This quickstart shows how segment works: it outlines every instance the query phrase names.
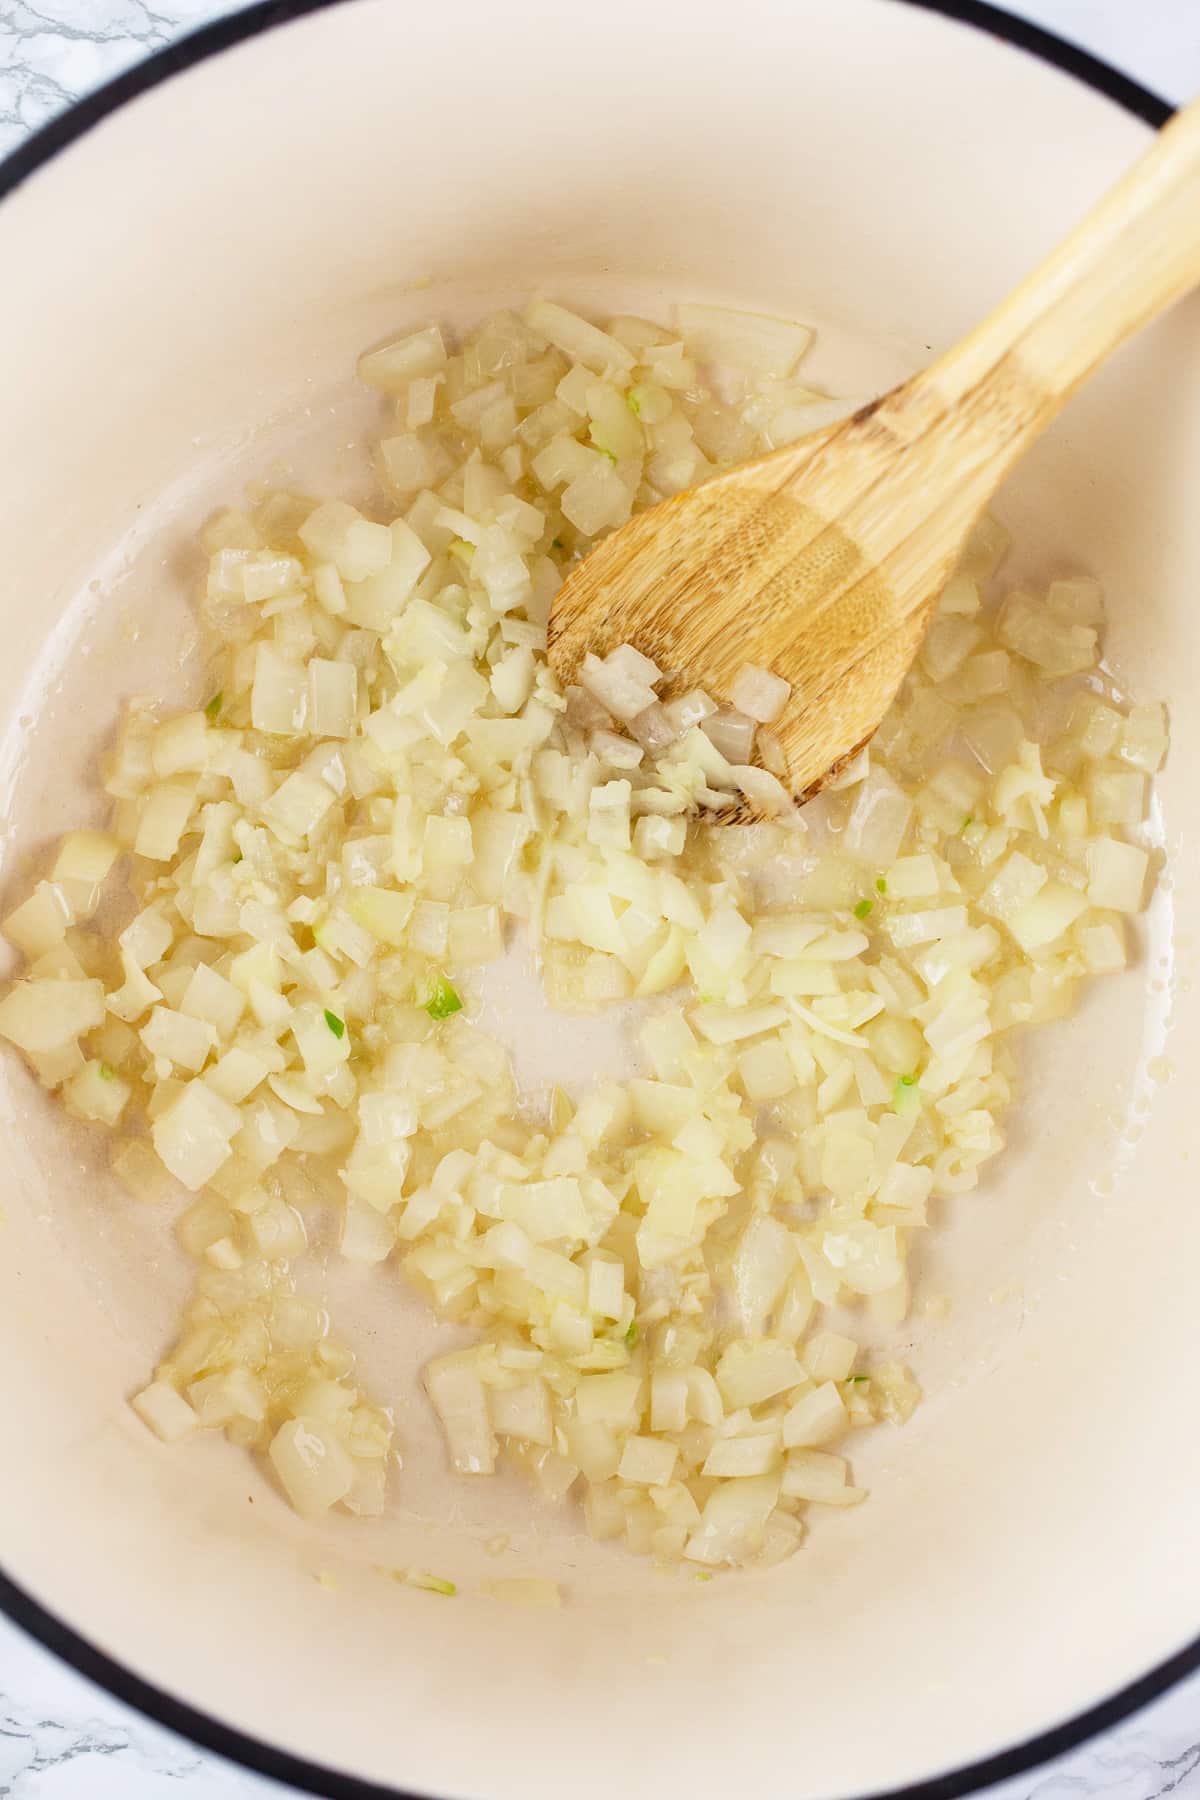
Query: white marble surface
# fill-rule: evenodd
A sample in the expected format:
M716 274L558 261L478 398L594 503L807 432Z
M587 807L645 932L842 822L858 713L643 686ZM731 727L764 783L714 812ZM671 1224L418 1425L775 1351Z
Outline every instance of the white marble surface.
M0 1800L269 1800L285 1790L239 1770L150 1724L86 1682L0 1619ZM0 0L0 155L77 95L97 85L142 55L229 8L204 0ZM1200 1677L1195 1677L1109 1735L1053 1764L992 1790L997 1800L1083 1800L1091 1795L1113 1800L1200 1800ZM1200 91L1200 0L1009 0L1010 9L1078 41L1171 99Z

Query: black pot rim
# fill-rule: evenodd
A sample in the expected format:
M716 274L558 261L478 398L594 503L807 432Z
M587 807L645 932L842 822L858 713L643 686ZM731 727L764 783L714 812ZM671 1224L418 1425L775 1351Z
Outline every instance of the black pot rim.
M83 1676L159 1724L249 1770L325 1800L435 1800L434 1796L370 1782L321 1765L248 1735L146 1681L61 1621L0 1569L0 1610L26 1633ZM261 0L209 24L154 53L54 117L0 162L0 200L117 109L172 77L225 50L343 0ZM1106 1731L1200 1668L1200 1635L1181 1650L1100 1703L1025 1742L939 1776L873 1794L868 1800L953 1800L1028 1771ZM1031 54L1095 90L1157 130L1174 110L1159 97L1090 53L1044 29L981 0L899 0L975 28Z

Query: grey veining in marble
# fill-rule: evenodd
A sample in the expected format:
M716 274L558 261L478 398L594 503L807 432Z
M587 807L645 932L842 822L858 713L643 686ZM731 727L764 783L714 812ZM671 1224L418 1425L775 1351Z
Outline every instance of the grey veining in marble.
M135 60L224 9L208 0L168 0L160 6L137 0L2 0L0 7L0 154L80 94L102 83Z
M0 1800L251 1800L278 1800L285 1790L233 1767L149 1723L79 1677L0 1618ZM0 155L70 101L181 33L231 8L203 0L0 0ZM1108 1735L1045 1768L992 1790L997 1800L1160 1800L1200 1800L1200 1677L1195 1677ZM1170 99L1200 90L1200 0L1009 0L1011 9L1085 45Z
M154 1725L80 1678L6 1622L0 1622L0 1800L174 1800L270 1800L285 1793L276 1784L256 1779Z

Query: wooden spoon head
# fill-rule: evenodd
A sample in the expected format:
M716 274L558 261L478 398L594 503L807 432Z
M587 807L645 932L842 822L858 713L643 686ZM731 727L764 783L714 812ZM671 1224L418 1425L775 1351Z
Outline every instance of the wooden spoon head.
M856 505L840 506L843 496L860 503L870 484L875 433L865 429L867 413L816 433L784 452L741 466L646 510L605 539L569 575L553 601L549 623L549 658L562 684L575 683L586 652L602 655L626 642L651 657L666 673L663 698L700 687L719 703L729 704L734 680L746 664L767 669L789 682L793 693L772 729L781 741L789 772L787 785L798 804L813 796L866 745L894 699L932 615L940 579L912 584L870 559L853 533Z

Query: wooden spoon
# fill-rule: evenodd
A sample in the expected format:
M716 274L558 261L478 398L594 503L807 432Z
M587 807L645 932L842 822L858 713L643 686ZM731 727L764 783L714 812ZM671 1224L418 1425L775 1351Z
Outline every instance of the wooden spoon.
M664 694L698 687L727 704L735 677L746 664L764 667L790 682L793 692L777 724L795 800L809 799L868 742L890 705L932 618L938 597L981 511L1016 461L1047 427L1076 387L1124 340L1200 282L1200 99L1174 116L1147 152L1051 257L966 339L924 371L847 419L654 505L606 538L569 575L553 602L549 624L549 658L563 684L575 682L583 656L631 642L668 673Z

